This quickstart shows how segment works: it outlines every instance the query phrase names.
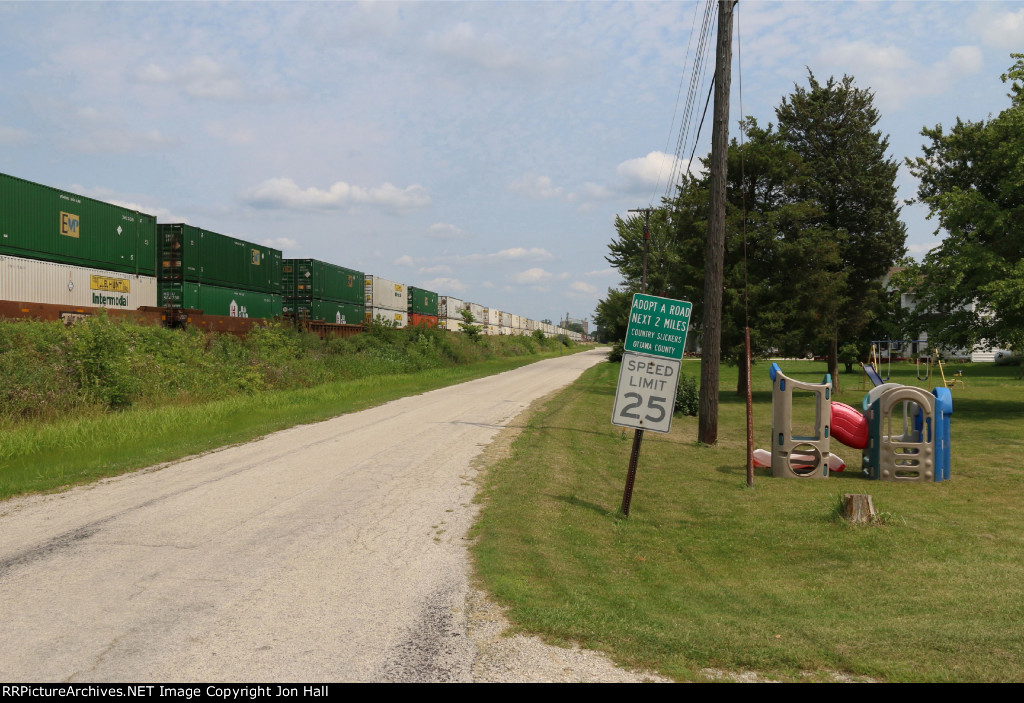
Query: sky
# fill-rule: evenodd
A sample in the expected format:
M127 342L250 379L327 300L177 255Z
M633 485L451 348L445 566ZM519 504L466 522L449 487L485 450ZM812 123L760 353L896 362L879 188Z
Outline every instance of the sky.
M142 210L165 222L182 222L280 248L286 258L316 258L538 320L592 317L597 301L621 279L605 260L617 215L655 204L671 189L670 178L710 151L710 115L698 140L694 137L708 87L704 73L695 76L700 105L682 120L705 3L685 2L314 2L196 3L0 2L0 172ZM774 108L812 73L820 80L847 74L873 92L892 159L921 155L921 127L989 118L1010 105L1000 77L1024 48L1024 2L775 2L740 0L734 29L730 134L736 137L741 114L774 123ZM921 205L903 208L910 253L919 257L940 240ZM897 181L901 200L914 197L917 182L903 165Z

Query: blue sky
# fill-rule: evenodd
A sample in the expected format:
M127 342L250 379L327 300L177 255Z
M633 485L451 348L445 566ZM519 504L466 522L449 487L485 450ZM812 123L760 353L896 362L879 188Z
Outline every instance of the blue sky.
M691 32L703 2L187 3L0 2L0 171L150 212L163 222L181 221L282 248L285 256L318 258L533 318L586 317L617 276L604 259L616 215L660 200L673 167L679 130L677 96L692 62ZM1011 65L1009 53L1024 51L1024 2L764 2L741 0L734 43L732 133L741 112L770 123L775 105L812 71L820 79L848 74L874 92L893 158L920 155L921 127L987 118L1009 105L999 75ZM921 207L904 208L911 253L920 255L937 241ZM913 197L915 182L903 166L899 179L901 198ZM711 148L706 124L696 154Z

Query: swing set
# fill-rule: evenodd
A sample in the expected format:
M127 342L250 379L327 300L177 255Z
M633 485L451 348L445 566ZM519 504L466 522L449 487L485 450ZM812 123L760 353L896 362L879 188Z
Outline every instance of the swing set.
M868 364L861 364L865 374L862 380L862 388L876 387L889 381L891 377L892 352L901 350L906 343L913 351L916 380L927 381L931 379L936 368L942 379L943 387L952 389L958 384L964 389L963 371L959 370L947 378L943 362L938 353L931 353L926 340L916 340L908 342L900 340L874 340L871 345L870 359ZM881 376L883 358L886 366L886 377ZM882 344L885 345L883 357Z

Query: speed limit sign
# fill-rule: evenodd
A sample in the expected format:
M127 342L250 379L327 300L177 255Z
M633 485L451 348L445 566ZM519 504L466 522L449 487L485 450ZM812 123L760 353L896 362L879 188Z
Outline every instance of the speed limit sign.
M665 433L670 432L681 364L680 360L655 357L624 351L613 410L612 424L619 426Z

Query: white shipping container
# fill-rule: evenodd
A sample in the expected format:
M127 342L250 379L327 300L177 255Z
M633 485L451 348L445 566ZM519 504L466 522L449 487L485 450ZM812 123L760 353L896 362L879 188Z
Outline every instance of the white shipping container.
M368 323L379 317L384 321L392 323L399 328L405 328L408 324L408 313L404 310L396 310L388 308L373 307L367 306L365 309L365 321Z
M465 303L470 312L473 316L475 321L482 324L486 322L485 317L485 308L481 305L469 302L471 303Z
M0 255L0 300L62 305L80 307L102 307L110 309L135 310L144 306L157 306L157 278L58 263Z
M532 332L538 328L538 324L535 320L529 319L525 320L526 325L526 329Z
M512 328L507 326L501 326L500 329L500 334L503 335L511 335L513 332Z
M461 319L460 311L465 305L464 301L448 296L440 296L439 302L440 317L447 318L454 318Z
M407 286L378 276L366 275L364 284L365 294L365 307L370 308L384 308L389 310L408 311L408 299Z
M510 326L514 329L521 329L522 326L521 323L522 318L519 315L511 314L511 319Z
M512 327L511 323L512 317L511 313L503 312L499 312L500 318L498 324L503 327Z
M444 328L450 331L455 332L461 332L462 330L460 324L464 321L460 318L443 318L443 324Z
M497 309L489 308L484 308L483 312L482 321L488 325L493 326L500 326L500 317L501 313Z

